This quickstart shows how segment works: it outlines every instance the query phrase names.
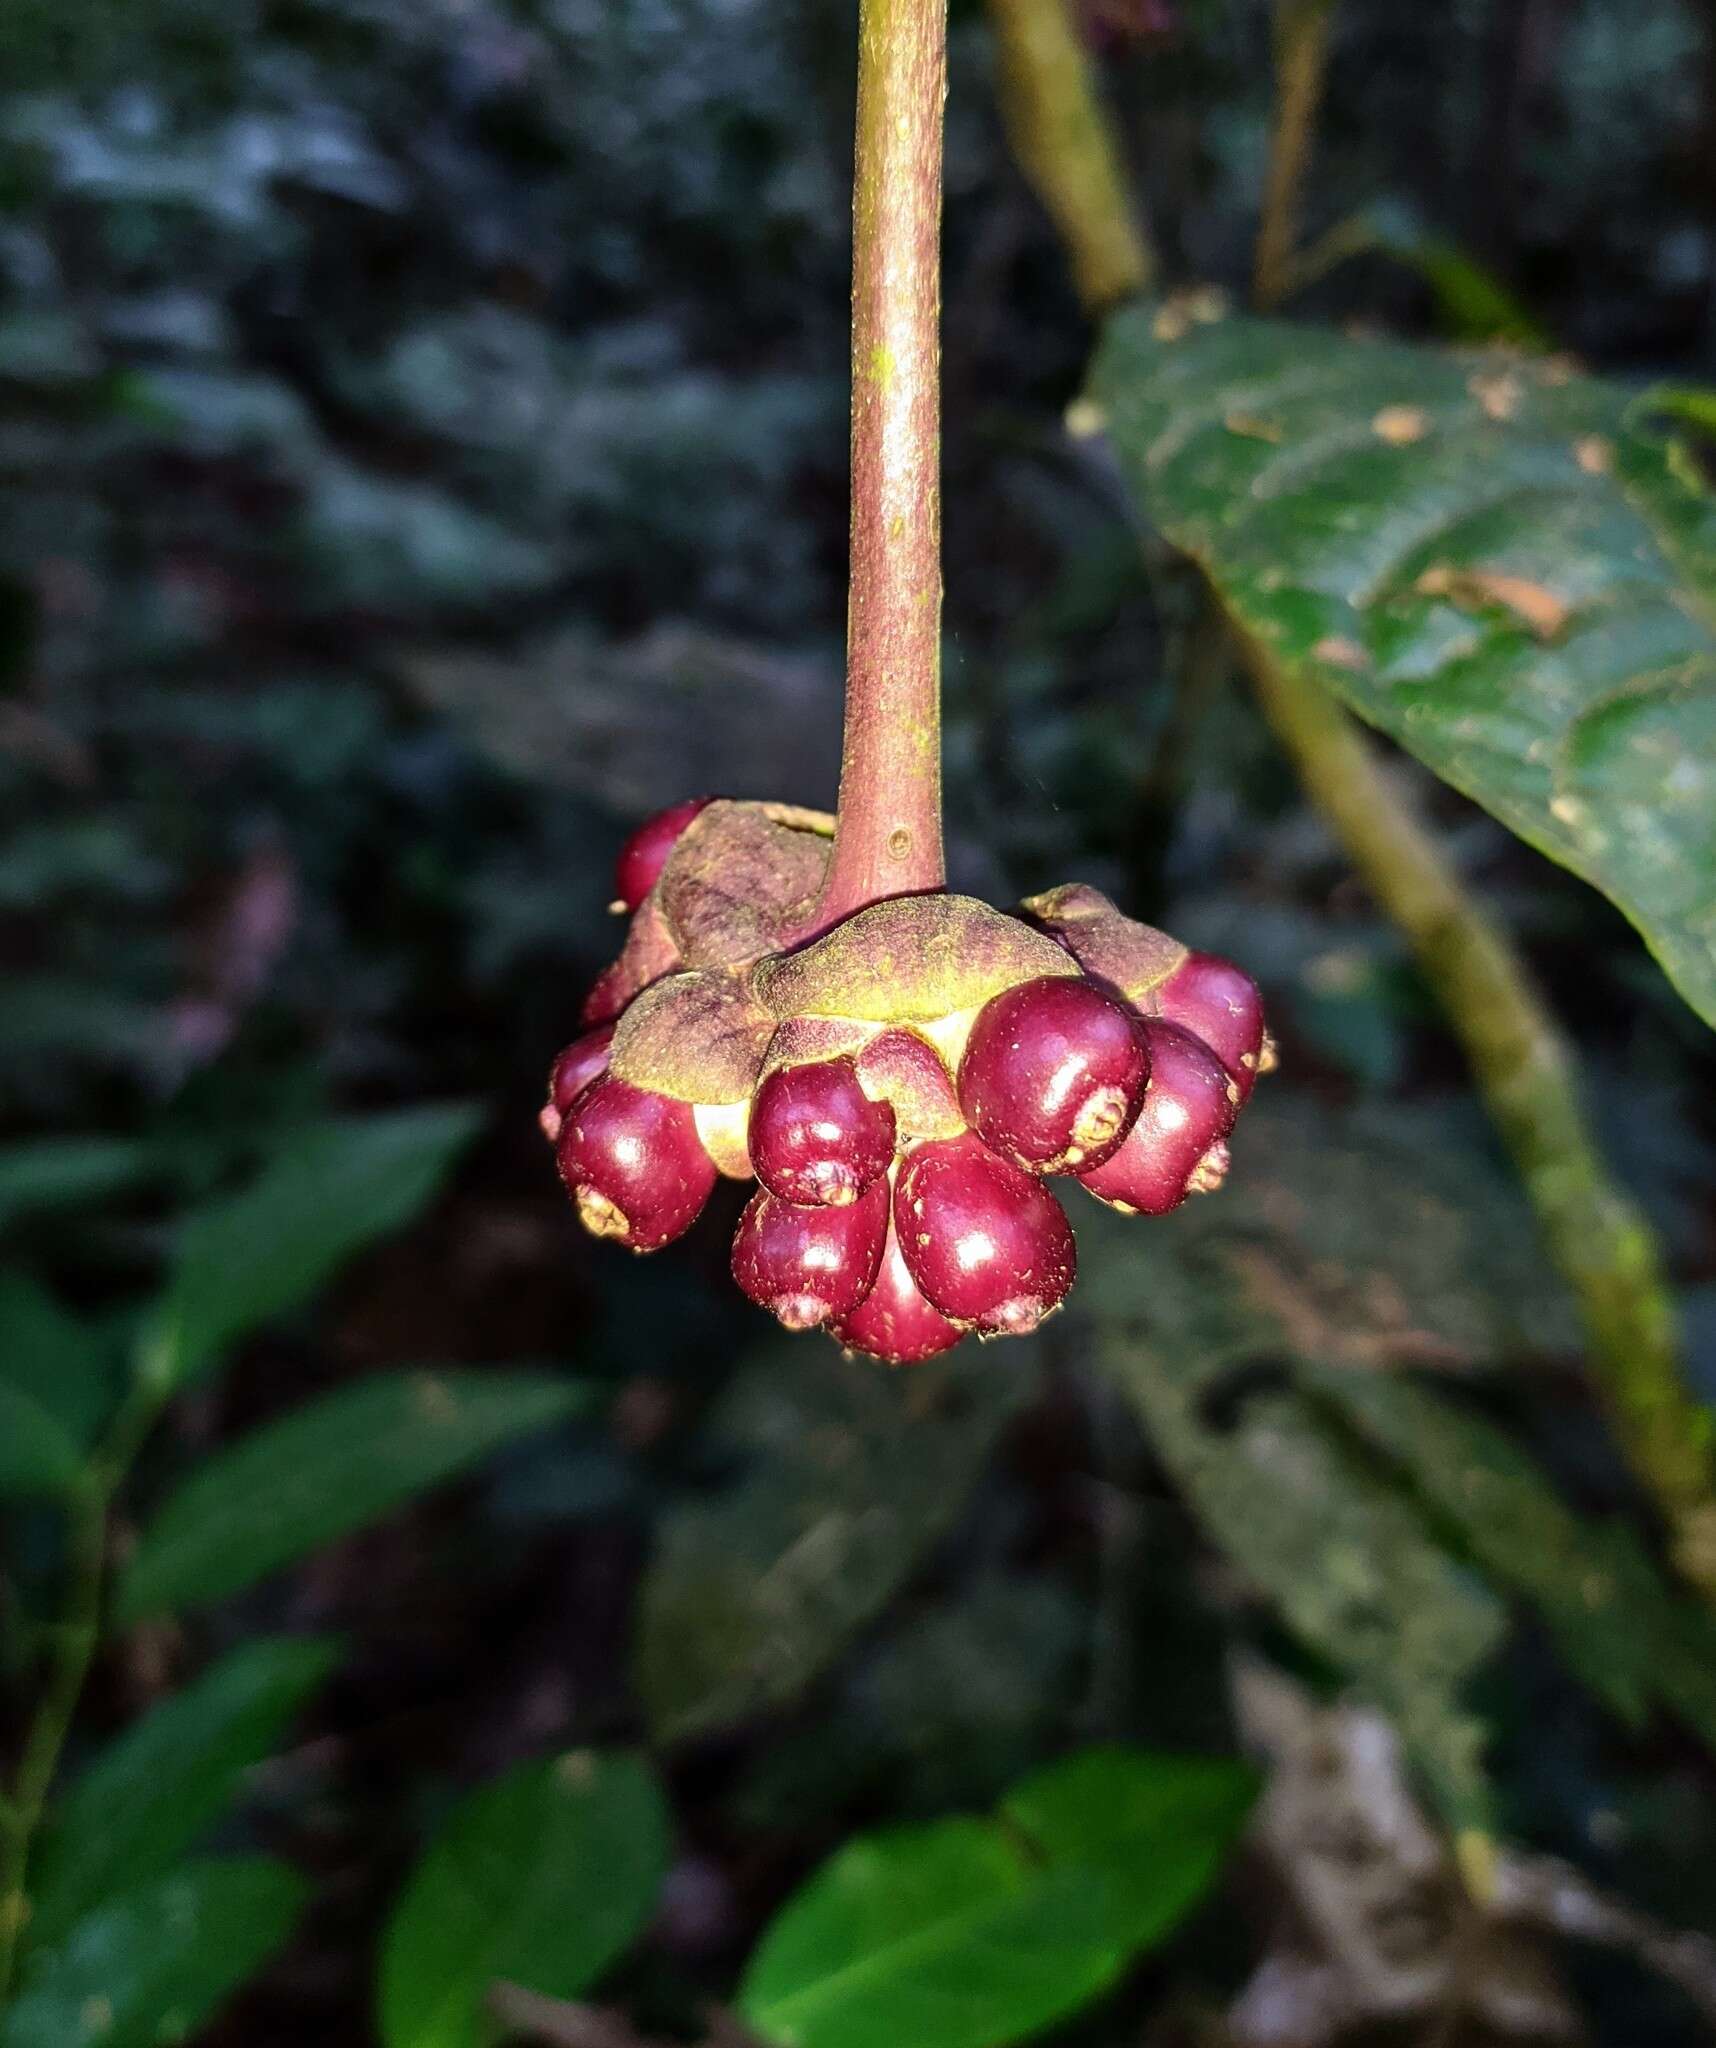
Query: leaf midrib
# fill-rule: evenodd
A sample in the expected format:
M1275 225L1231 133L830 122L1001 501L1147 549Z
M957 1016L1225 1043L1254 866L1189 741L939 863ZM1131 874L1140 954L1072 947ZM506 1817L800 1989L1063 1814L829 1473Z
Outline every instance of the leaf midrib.
M1050 1881L1090 1876L1091 1866L1081 1861L1048 1866L1026 1874L1026 1880L1019 1888L964 1913L947 1917L825 1974L805 1988L752 2011L754 2017L778 2019L816 2010L835 1994L865 1983L956 1940L969 1939L973 1928L980 1928L984 1920L1029 1901L1033 1893L1042 1891ZM1100 1943L1093 1938L1088 1947L1092 1954L1105 1950L1117 1961L1124 1956L1126 1947L1111 1940Z

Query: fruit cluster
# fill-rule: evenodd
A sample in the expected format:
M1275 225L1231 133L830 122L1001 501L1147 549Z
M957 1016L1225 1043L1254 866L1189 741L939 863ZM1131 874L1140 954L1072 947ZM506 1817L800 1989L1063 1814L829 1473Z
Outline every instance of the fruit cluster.
M542 1124L585 1227L641 1252L663 1247L690 1227L722 1175L760 1182L737 1227L731 1263L740 1288L792 1330L824 1326L844 1345L896 1364L928 1359L964 1337L1026 1334L1062 1302L1075 1274L1074 1233L1044 1177L1067 1174L1122 1213L1160 1215L1224 1179L1234 1118L1272 1056L1256 986L1236 968L1123 916L1099 891L1078 884L1029 899L1014 916L949 893L888 898L817 934L814 913L833 820L788 806L697 800L658 814L632 835L618 862L616 909L632 915L627 943L586 1000L583 1033L555 1060Z

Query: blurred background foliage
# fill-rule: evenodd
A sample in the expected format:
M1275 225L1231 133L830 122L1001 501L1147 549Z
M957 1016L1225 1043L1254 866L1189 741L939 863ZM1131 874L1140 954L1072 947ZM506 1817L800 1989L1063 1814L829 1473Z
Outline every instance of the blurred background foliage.
M12 0L0 29L0 933L0 1252L22 1301L76 1307L105 1385L162 1285L183 1222L272 1171L288 1188L205 1259L256 1293L203 1311L232 1368L181 1393L138 1469L137 1519L166 1499L180 1545L98 1661L71 1764L257 1633L337 1635L331 1674L217 1846L268 1849L310 1879L298 1931L208 2041L366 2043L377 1935L406 1870L463 1793L558 1748L655 1740L671 1798L661 1904L611 1995L656 2028L691 2029L794 1883L855 1827L992 1806L1024 1771L1098 1739L1261 1757L1270 1784L1231 1896L1065 2038L1097 2042L1705 2040L1716 2019L1649 1948L1655 1922L1716 1927L1716 1688L1708 1634L1650 1566L1648 1525L1595 1415L1567 1305L1402 944L1355 887L1215 650L1188 574L1135 532L1106 458L1063 430L1089 345L1053 235L1004 150L981 11L955 5L946 290L949 804L955 880L1002 899L1077 876L1259 975L1285 1055L1242 1134L1232 1191L1133 1238L1081 1214L1091 1297L1030 1343L890 1380L809 1339L781 1346L728 1285L718 1224L646 1267L591 1246L572 1226L533 1124L544 1070L608 950L606 863L637 814L704 788L824 804L834 791L843 617L851 8L825 0ZM1638 383L1716 374L1716 31L1691 0L1460 0L1413 11L1350 0L1339 17L1306 240L1325 257L1293 311L1426 337L1539 336ZM1445 791L1431 794L1463 871L1504 910L1577 1035L1609 1153L1666 1236L1704 1395L1716 1398L1716 1193L1711 1044L1614 911ZM387 1367L509 1368L489 1398L574 1375L590 1398L470 1475L463 1454L366 1482L374 1512L437 1472L457 1484L362 1530L337 1515L200 1590L182 1545L196 1485L247 1433ZM1260 0L1088 0L1083 11L1171 275L1245 288L1268 127L1270 18ZM1488 1917L1477 1949L1418 1798L1443 1822L1573 1863L1645 1932L1569 1948ZM337 1116L466 1103L388 1212L303 1240L326 1187L294 1151ZM9 1715L17 1732L63 1558L51 1516L6 1506ZM350 1411L381 1459L385 1417Z

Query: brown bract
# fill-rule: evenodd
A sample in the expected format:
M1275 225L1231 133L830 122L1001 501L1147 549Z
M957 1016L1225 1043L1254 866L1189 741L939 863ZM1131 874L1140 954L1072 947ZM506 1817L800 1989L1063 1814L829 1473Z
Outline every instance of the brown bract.
M744 1101L752 1093L775 1022L771 1015L751 1000L739 978L718 968L676 973L646 989L627 1007L616 1028L610 1058L611 1070L635 1086L688 1103L717 1105Z
M825 814L785 805L721 800L708 805L677 843L646 907L655 906L686 965L701 968L740 968L783 945L804 929L825 874L834 821Z
M1103 893L1086 883L1064 885L1024 900L1023 912L1063 947L1092 978L1107 984L1146 1013L1153 1009L1152 993L1174 973L1188 956L1188 949L1172 936L1124 915Z
M768 1046L759 1080L776 1068L846 1058L853 1059L862 1089L873 1100L887 1102L894 1110L901 1139L956 1137L966 1126L943 1055L927 1037L912 1029L852 1018L809 1015L789 1018L781 1022Z
M973 898L949 893L899 897L869 905L799 951L759 960L750 977L754 996L778 1018L826 1016L886 1023L930 1022L975 1008L1020 981L1080 971L1067 952L1044 933Z
M780 1067L818 1063L841 1058L856 1058L881 1029L875 1023L847 1017L803 1016L789 1018L780 1023L768 1047L762 1071L764 1075Z
M860 1085L871 1099L887 1102L894 1109L897 1130L902 1140L943 1139L957 1136L966 1126L949 1071L936 1047L925 1037L907 1028L881 1029L857 1058Z

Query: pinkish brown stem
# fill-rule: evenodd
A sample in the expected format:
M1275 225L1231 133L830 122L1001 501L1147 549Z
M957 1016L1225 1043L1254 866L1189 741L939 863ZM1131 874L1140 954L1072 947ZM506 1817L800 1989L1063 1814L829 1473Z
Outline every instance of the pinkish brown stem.
M835 847L813 923L819 931L877 899L945 886L941 821L939 343L943 120L946 80L946 0L861 0L854 201L850 589L844 741Z

